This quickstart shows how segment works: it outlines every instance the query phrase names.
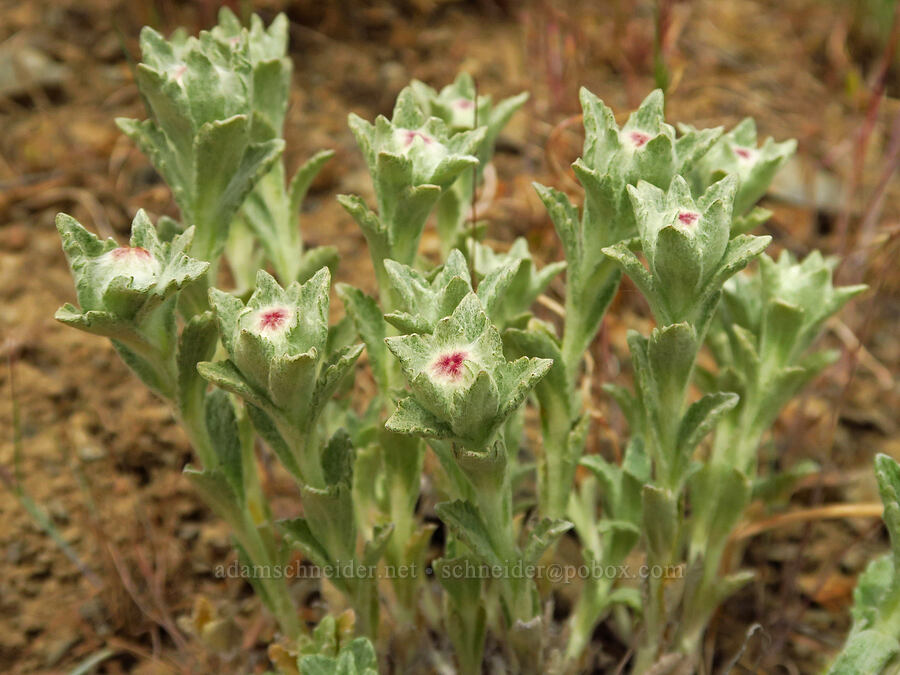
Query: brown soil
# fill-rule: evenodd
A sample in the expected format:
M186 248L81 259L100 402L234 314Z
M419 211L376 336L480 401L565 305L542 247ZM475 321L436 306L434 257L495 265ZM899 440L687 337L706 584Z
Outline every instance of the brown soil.
M243 582L215 580L211 568L232 558L227 530L195 498L179 470L190 460L189 446L165 408L130 375L106 342L56 324L52 312L75 297L52 220L62 210L103 234L123 238L136 208L176 215L169 193L131 143L117 132L115 116L144 117L125 54L136 55L139 28L148 23L167 32L181 24L195 32L212 22L217 4L110 0L0 0L0 54L35 49L63 68L44 67L44 78L23 78L0 88L0 211L0 392L0 673L62 673L104 649L113 651L97 672L263 672L268 666L264 650L274 630ZM897 242L900 188L890 177L891 133L900 134L900 63L896 59L878 80L888 23L862 21L855 2L704 0L663 4L663 56L668 67L670 117L698 125L733 124L745 115L756 116L762 135L799 138L799 161L776 182L775 217L767 226L779 247L854 255L841 271L844 282L863 279L873 287L825 338L846 356L782 416L771 445L782 467L812 457L822 468L792 495L790 507L877 501L870 469L875 451L900 457L894 377L900 360ZM308 200L304 236L312 244L335 243L343 255L338 278L373 288L363 236L333 200L338 193L370 193L368 178L344 120L349 110L368 118L388 111L397 92L412 76L442 87L461 68L475 74L481 91L500 97L530 89L533 98L504 134L499 147L497 196L486 214L492 239L503 242L525 234L546 261L562 257L552 227L529 185L532 179L568 188L572 178L557 169L578 156L578 135L563 129L549 145L552 128L578 111L577 86L585 85L621 112L635 106L653 86L654 2L540 2L415 0L394 4L372 2L290 3L295 91L287 132L289 169L321 147L338 151ZM743 564L758 570L758 580L720 611L710 634L710 659L721 665L737 653L754 622L764 629L749 639L741 664L764 671L815 672L843 641L854 580L868 557L886 548L883 527L872 518L828 520L777 528L748 540ZM617 376L626 359L624 331L644 321L645 309L626 285L606 324L604 347L595 349L597 381ZM186 619L205 596L227 620L220 636L231 651L192 637ZM592 450L606 452L627 432L597 386L594 401L610 422L597 427ZM68 557L24 507L22 494L33 500L71 549ZM268 19L289 3L263 0L251 4ZM608 631L599 630L595 652L618 649ZM870 106L880 81L887 89L876 110ZM278 503L288 515L296 504L289 492ZM425 252L437 251L434 236L425 237ZM563 611L574 588L558 594ZM883 201L876 200L880 182L888 181Z

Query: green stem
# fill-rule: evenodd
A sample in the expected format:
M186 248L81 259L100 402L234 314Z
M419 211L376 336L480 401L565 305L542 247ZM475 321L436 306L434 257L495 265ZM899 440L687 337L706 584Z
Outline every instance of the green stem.
M571 662L576 662L580 658L591 639L594 629L608 611L609 607L608 600L609 594L612 587L612 579L605 577L597 578L589 577L582 592L579 596L574 610L569 621L569 638L566 648L566 659Z
M282 630L289 639L293 640L306 631L300 620L287 584L287 579L282 575L273 575L256 580L264 589L264 598L269 609L275 616ZM243 523L233 525L234 534L250 557L253 565L259 565L266 569L273 569L280 563L275 542L268 527L257 527L245 511Z
M573 448L569 437L573 426L572 408L565 395L558 392L550 392L539 397L541 406L542 450L538 457L538 470L537 474L540 511L543 517L564 518L574 482L575 472L583 448Z
M278 427L281 434L295 459L300 470L303 483L314 488L323 489L327 486L319 450L314 431L316 425L315 420L311 420L308 430L300 429L288 422L279 423Z

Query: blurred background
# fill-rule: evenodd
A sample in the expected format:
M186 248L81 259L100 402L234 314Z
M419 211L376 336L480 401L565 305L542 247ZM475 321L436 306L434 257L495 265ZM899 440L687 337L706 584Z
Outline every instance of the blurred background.
M769 447L776 465L786 470L812 458L820 470L802 481L790 499L798 509L833 503L863 504L877 500L870 468L875 451L900 459L896 376L900 362L900 276L897 256L900 227L900 20L896 0L586 0L517 2L513 0L304 1L250 0L228 3L240 16L289 14L295 87L286 126L288 171L323 147L337 150L307 198L303 237L311 244L336 244L343 255L337 278L374 289L364 238L333 198L340 193L371 195L370 180L345 122L350 111L369 119L390 111L397 92L414 77L441 88L462 69L474 74L480 92L499 98L527 90L532 97L499 138L495 180L481 197L478 216L489 221L488 237L500 246L524 235L542 262L561 259L560 243L530 184L534 180L580 195L568 165L580 154L579 86L587 86L624 118L655 86L666 89L669 122L728 127L752 115L763 137L798 138L798 155L781 173L764 205L776 214L763 228L775 238L770 255L785 247L802 256L815 248L844 257L837 279L844 284L866 282L872 288L828 326L827 339L844 357L784 413ZM113 118L146 116L132 77L141 25L168 33L180 25L194 33L213 24L221 3L161 0L0 0L0 541L0 673L66 673L94 658L105 673L263 672L273 627L240 579L215 580L211 569L232 556L227 529L203 508L179 473L190 457L188 445L162 405L126 371L106 342L53 323L54 309L75 296L52 220L58 211L68 212L95 232L125 240L134 211L177 215L168 190L133 144L118 132ZM743 564L757 570L757 579L721 610L709 635L725 661L745 646L742 672L814 673L843 640L856 576L870 556L886 546L880 520L852 518L773 526L751 540ZM596 345L595 401L603 415L592 434L590 451L612 454L628 429L598 387L604 381L627 377L626 329L648 326L648 311L625 283ZM287 515L295 505L289 490L272 474L269 485ZM567 613L574 587L561 589L555 603L559 619ZM437 236L425 233L423 253L437 253ZM308 610L312 621L323 611L311 590ZM594 639L614 652L602 627Z

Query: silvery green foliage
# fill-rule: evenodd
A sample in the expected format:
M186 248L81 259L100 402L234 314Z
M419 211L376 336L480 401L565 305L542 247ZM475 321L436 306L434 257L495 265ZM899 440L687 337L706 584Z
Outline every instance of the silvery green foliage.
M409 266L388 260L385 265L399 309L384 316L385 320L403 333L431 333L439 320L449 315L466 295L472 292L471 272L464 255L455 248L449 254L444 264L426 275ZM497 253L485 246L476 243L476 273L479 281L476 292L488 316L498 328L502 328L513 318L519 318L526 314L536 298L563 267L565 263L554 263L537 272L524 239L519 239L507 253Z
M386 338L387 346L398 359L412 390L412 396L402 400L386 425L389 430L431 438L453 439L465 447L477 450L489 446L504 422L521 404L528 393L547 372L552 363L549 359L523 357L513 362L505 360L499 332L491 323L476 295L470 293L459 304L451 315L440 320L435 327L433 334L418 334Z
M512 269L512 276L495 308L490 308L488 312L493 322L502 329L506 326L527 321L529 311L540 294L544 292L556 276L566 268L565 261L550 263L539 269L531 254L525 239L519 236L506 252L498 252L490 247L479 242L474 242L475 270L480 281L479 288L499 274L506 274L506 269Z
M323 166L335 154L330 149L317 153L299 168L287 185L283 157L256 184L243 203L236 228L239 232L245 224L257 238L281 282L305 281L324 265L332 267L336 264L337 252L332 246L318 248L304 253L299 218L301 204L311 184ZM253 73L251 105L253 110L253 140L260 141L282 138L285 115L289 104L292 64L287 55L288 39L288 22L285 14L279 14L267 30L258 15L252 15L250 29L244 29L229 8L221 8L219 15L219 24L210 32L222 41L234 45L246 43L248 57ZM229 242L228 255L233 269L241 259L247 258L248 242L242 239Z
M145 212L140 210L133 219L130 246L120 246L112 239L100 240L68 215L59 214L56 222L74 279L79 308L67 303L56 312L56 320L84 331L111 338L125 361L151 389L170 401L177 396L178 374L175 356L178 338L175 321L175 300L179 291L202 278L210 265L186 255L194 232L192 228L167 243L160 241Z
M743 511L750 494L750 479L732 467L714 462L692 466L693 452L726 413L737 405L739 398L734 392L714 391L689 404L688 391L693 378L695 361L721 297L723 284L763 251L771 237L731 236L733 205L738 180L733 176L724 177L695 199L683 177L677 175L666 192L644 181L629 189L639 233L639 246L647 267L624 241L602 251L623 268L648 301L657 324L648 338L631 330L628 337L635 379L633 395L622 389L610 389L627 415L632 431L643 443L652 467L652 480L641 488L641 523L650 564L669 564L686 559L695 582L687 585L682 598L664 600L662 582L650 578L646 584L650 600L645 609L645 630L637 652L635 669L640 673L659 659L664 627L671 617L680 615L676 642L685 655L693 655L713 608L748 580L745 574L718 580L717 572L721 546ZM693 511L689 525L679 505L686 491L690 496ZM695 535L685 542L691 529Z
M832 351L809 351L827 319L838 312L850 299L866 289L864 285L835 288L832 284L833 260L825 260L819 252L813 252L800 263L787 251L783 251L777 262L765 255L760 256L758 271L736 275L725 284L722 305L708 341L719 365L719 372L709 386L737 392L742 401L723 421L716 433L716 454L722 460L751 475L755 473L756 451L760 437L771 426L786 403L838 356Z
M744 216L764 195L779 169L786 163L796 150L796 141L792 139L779 143L770 137L758 147L756 124L752 118L746 118L733 129L722 135L714 145L684 175L689 178L695 194L700 194L710 185L727 175L738 176L739 184L734 203L734 217ZM693 127L683 125L679 128L685 133L695 133Z
M270 138L280 138L289 99L292 64L287 55L289 22L283 13L278 15L267 29L258 15L252 15L250 29L245 29L231 10L224 6L219 12L218 24L209 31L219 42L232 45L236 49L246 47L245 55L253 74L250 100L253 113L253 135L256 140L266 140Z
M828 671L829 675L859 675L892 672L889 667L897 668L900 655L900 465L887 455L880 454L875 457L875 471L884 508L883 518L889 534L891 547L890 553L871 562L859 579L854 594L854 602L852 610L853 624L844 648Z
M603 253L617 262L638 287L649 303L654 316L661 325L688 322L703 327L710 320L723 283L762 252L771 240L769 236L740 235L730 238L733 202L737 185L736 178L727 177L711 186L695 201L684 178L675 176L667 193L644 181L629 190L637 222L641 249L650 269L646 269L627 244L622 243L603 249Z
M549 359L523 357L511 362L505 359L499 331L492 325L476 293L467 293L450 315L437 322L432 333L385 338L389 349L398 358L412 395L402 400L384 426L393 432L452 442L449 452L436 443L434 448L465 485L460 491L462 498L436 505L436 512L455 539L465 546L459 550L449 547L449 558L436 564L439 571L467 559L499 570L517 564L534 565L546 549L572 525L561 519L543 519L532 529L524 546L519 545L513 518L512 488L507 449L502 431L504 424L553 364ZM542 643L539 596L533 579L502 573L490 582L498 588L506 633L521 672L540 668ZM478 611L478 586L451 578L440 579L449 596L450 633L466 672L477 672L484 643L484 616Z
M556 190L536 184L536 188L552 219L564 247L567 266L566 321L562 352L569 381L573 383L578 373L582 355L595 336L605 311L618 286L619 273L615 265L605 262L601 249L632 239L637 234L634 214L627 189L642 180L665 191L674 177L689 170L721 133L720 129L688 132L678 137L673 127L664 121L663 93L658 90L651 93L620 130L611 111L600 99L582 87L581 96L585 133L585 141L582 156L571 167L585 190L585 201L581 217L566 195Z
M486 133L485 128L455 133L440 119L426 116L417 105L412 89L406 88L399 94L391 120L379 115L374 125L353 114L349 118L349 124L366 161L373 181L377 204L377 212L371 211L359 197L341 196L338 200L354 218L366 236L383 297L388 284L382 263L386 259L392 259L407 265L412 264L426 219L444 190L448 189L462 172L477 165L478 161L475 155Z
M198 365L200 373L214 384L241 397L247 403L257 430L272 446L291 473L308 484L321 485L324 480L316 445L307 441L315 435L315 424L324 405L353 366L362 349L362 345L350 345L332 354L327 351L330 273L325 267L304 284L294 282L284 289L262 269L258 273L256 290L246 304L229 294L213 289L210 293L228 360L214 363L205 362Z
M288 542L323 569L343 564L373 566L379 561L393 529L389 524L375 529L370 540L361 543L352 491L356 451L347 433L339 429L327 442L321 443L319 419L324 407L359 357L363 345L348 345L330 352L328 316L330 272L324 267L307 282L282 287L262 269L258 273L255 291L247 303L216 289L209 291L228 361L198 363L199 374L217 386L242 398L255 428L299 485L305 517L279 523ZM332 580L357 612L361 629L368 635L377 633L379 607L374 575L354 576ZM224 490L211 487L206 491L223 499Z
M406 265L390 260L385 261L385 265L399 309L386 315L385 320L404 334L417 333L432 333L439 320L450 315L464 297L472 292L470 271L465 258L459 250L455 249L450 252L444 264L435 270L431 278Z
M204 280L210 263L189 257L184 251L190 247L193 228L174 236L170 242L162 242L143 210L134 217L130 246L118 246L113 240L101 241L68 216L60 214L56 221L73 274L81 310L66 304L57 313L58 320L83 330L110 337L121 357L146 385L168 402L187 433L203 468L184 471L210 508L229 525L242 561L252 565L278 565L286 562L280 558L268 522L269 512L256 475L252 431L223 391L207 392L206 382L197 374L197 363L213 357L217 342L216 326L210 311L193 316L178 330L175 305L180 292ZM283 580L253 580L258 596L279 620L281 629L288 635L297 635L301 627Z
M494 104L490 95L478 96L473 78L467 73L460 73L452 84L446 86L439 92L422 82L415 80L409 86L425 115L439 118L453 131L473 130L479 127L486 127L486 132L475 153L479 161L477 172L479 179L485 167L492 159L497 137L514 113L524 104L528 97L527 91ZM445 254L453 247L461 244L464 233L467 214L474 192L473 172L462 173L440 199L437 209L437 230Z
M201 33L197 38L178 35L168 42L152 28L146 27L141 32L142 61L136 69L137 84L148 106L149 120L118 119L119 128L137 143L169 185L186 223L197 227L192 253L199 258L213 262L222 252L231 220L256 182L270 169L282 151L285 142L268 131L259 132L277 123L277 113L260 94L270 61L251 62L250 42L241 36L228 37L225 30ZM255 122L256 107L260 107L261 119Z
M492 157L497 137L513 115L528 100L528 93L524 92L505 99L494 105L490 95L477 95L474 79L467 73L460 73L452 84L446 86L439 92L426 84L414 79L410 86L418 104L427 116L440 118L453 131L465 131L484 126L487 130L475 153L483 167Z
M354 473L356 464L356 451L347 433L341 430L332 437L317 457L322 474L312 483L300 480L300 486L304 517L279 522L289 544L322 569L349 565L354 571L360 566L366 567L366 574L335 575L330 581L343 593L354 610L362 632L367 635L377 635L379 620L379 603L377 589L377 577L371 572L382 557L393 531L391 523L374 527L370 539L362 541L353 494ZM303 477L309 476L310 471L304 471ZM307 461L302 468L310 466ZM313 454L311 447L306 451Z

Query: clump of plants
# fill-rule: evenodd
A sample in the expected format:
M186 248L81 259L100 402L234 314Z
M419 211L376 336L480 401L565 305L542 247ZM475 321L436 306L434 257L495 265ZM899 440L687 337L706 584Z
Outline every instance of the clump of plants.
M538 267L523 239L501 252L478 240L485 227L471 224L469 208L503 126L527 98L524 94L494 104L465 74L439 92L418 81L401 91L391 117L367 121L351 113L349 123L372 178L374 201L347 194L337 198L364 233L375 271L377 298L345 283L332 288L335 248L304 249L299 221L302 200L329 151L320 152L287 178L281 137L290 84L286 18L244 28L227 8L215 28L196 37L142 31L137 81L148 108L147 120L118 120L170 187L181 214L178 220L136 213L129 245L100 240L66 214L56 220L75 281L78 305L61 307L57 320L110 339L124 361L172 410L196 452L185 474L209 508L229 525L237 553L260 600L278 623L280 637L270 650L273 666L284 673L374 673L390 664L394 673L445 667L480 674L488 657L509 673L580 672L597 626L605 620L632 651L631 673L689 672L697 666L703 634L715 610L753 576L722 564L725 548L752 501L771 498L772 468L759 461L760 444L789 400L837 357L814 346L825 321L865 287L833 287L832 262L815 251L799 262L787 251L774 260L764 253L772 238L751 233L771 215L756 204L796 144L758 141L752 119L729 131L672 126L665 121L663 92L653 91L620 128L608 106L587 90L581 92L585 138L582 156L572 166L585 194L580 209L558 190L535 183L561 241L566 261ZM584 452L593 427L584 394L585 356L625 274L648 303L656 326L648 334L628 333L634 382L604 385L630 425L621 462ZM852 634L832 673L872 672L900 654L895 553L873 563L860 582ZM580 546L582 589L562 631L550 625L557 543L565 534ZM312 630L303 620L284 568L297 552L321 571L331 614ZM296 484L296 515L274 519L258 466L259 440ZM565 269L564 317L558 326L532 314L536 300ZM900 469L882 456L877 468L895 549ZM434 262L419 255L419 240L431 221L437 226L443 256ZM352 382L371 376L378 392L361 401ZM415 636L430 633L453 651L423 649ZM637 583L610 573L642 560ZM537 433L525 433L528 405L539 411ZM341 301L346 319L330 322L333 294ZM225 264L236 286L219 285ZM697 365L702 350L712 354L711 367Z

